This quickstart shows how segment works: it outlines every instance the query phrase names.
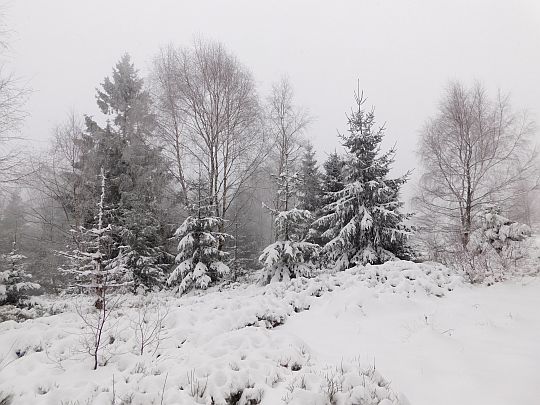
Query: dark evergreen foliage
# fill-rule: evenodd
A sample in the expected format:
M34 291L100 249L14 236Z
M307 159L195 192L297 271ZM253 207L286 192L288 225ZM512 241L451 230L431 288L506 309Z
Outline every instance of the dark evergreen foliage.
M91 117L86 117L86 133L81 137L82 152L78 167L81 177L75 180L82 196L90 196L99 194L98 172L103 167L107 181L104 223L111 227L111 237L114 242L110 251L111 259L122 260L131 271L135 289L141 286L147 289L162 285L173 260L173 256L167 252L166 243L172 232L167 222L165 195L170 178L159 148L153 146L152 136L156 126L155 118L151 111L151 101L148 93L143 87L143 82L126 53L116 65L111 78L106 77L96 96L98 105L107 118L106 126L102 127ZM96 209L90 204L84 213L81 226L88 229L95 227Z
M302 157L300 171L299 198L299 208L315 213L319 210L322 205L322 200L321 177L315 156L315 151L312 144L308 143L305 147L304 153Z

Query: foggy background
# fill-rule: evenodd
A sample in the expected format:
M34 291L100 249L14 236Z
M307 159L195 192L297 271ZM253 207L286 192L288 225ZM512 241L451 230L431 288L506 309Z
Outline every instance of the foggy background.
M418 133L427 118L434 113L443 88L450 79L458 79L468 84L479 79L492 95L499 89L510 93L515 110L526 108L536 122L540 115L540 3L533 0L511 1L337 1L332 3L319 1L124 1L23 0L5 3L3 9L11 34L8 66L34 91L26 107L29 114L23 129L23 136L31 140L33 146L45 148L53 127L72 109L81 114L98 113L93 91L124 52L129 52L142 75L146 75L159 48L170 43L180 46L189 45L196 36L220 41L252 71L262 96L267 97L271 83L286 74L293 85L297 104L308 109L314 119L307 132L321 159L340 145L336 131L345 129L345 114L352 106L357 80L375 109L378 123L388 122L385 147L397 143L397 155L394 170L397 175L417 166L415 152ZM407 183L404 198L408 199L412 184Z

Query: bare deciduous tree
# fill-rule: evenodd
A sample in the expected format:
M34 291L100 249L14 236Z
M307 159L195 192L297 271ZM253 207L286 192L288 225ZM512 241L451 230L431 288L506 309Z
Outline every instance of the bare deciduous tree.
M161 50L154 60L151 78L153 99L157 117L157 133L166 154L172 163L171 173L178 182L181 188L181 197L184 204L188 202L188 188L185 170L186 158L184 143L185 139L184 125L185 119L185 114L183 110L183 100L178 75L180 67L179 51L169 46Z
M423 171L416 200L421 224L432 232L438 232L464 247L468 244L476 213L487 203L508 207L510 201L524 180L534 174L536 151L528 142L534 128L525 114L520 115L512 111L508 97L499 94L495 100L490 100L482 85L478 84L469 89L455 81L448 86L441 101L437 115L428 121L421 135L420 152Z
M45 211L42 204L31 208L29 215L33 222L60 232L69 236L72 223L75 229L82 225L85 212L91 209L94 205L91 199L84 198L81 194L79 181L81 168L77 166L80 158L82 143L83 126L82 121L73 110L67 116L65 120L54 128L51 147L44 156L36 158L32 165L32 174L25 179L25 185L33 191L34 198L48 202ZM61 213L60 217L57 213Z
M261 112L253 78L248 70L220 44L215 42L195 41L191 48L182 50L174 50L170 48L158 57L156 75L161 78L158 82L162 98L162 105L170 120L167 126L165 138L176 155L179 179L185 182L186 169L182 166L183 152L188 155L193 168L200 166L204 173L204 180L210 201L217 216L225 218L232 203L262 162L268 152L268 148L264 141Z
M13 74L8 72L4 64L0 61L0 184L17 182L28 173L24 169L23 161L24 163L23 155L13 143L17 140L21 139L18 132L25 117L26 113L23 108L28 98L29 92ZM7 31L1 21L3 18L0 14L0 51L6 50L8 46L6 41Z
M283 77L279 82L275 83L272 87L272 92L268 100L268 106L267 119L270 133L273 138L276 163L276 176L280 176L285 170L294 171L295 164L300 154L302 135L309 123L310 119L307 112L294 105L294 93L291 85L287 78ZM278 196L274 203L274 208L278 210L284 209Z
M269 134L272 138L273 142L272 150L273 154L273 168L270 168L273 178L271 194L273 199L272 204L275 211L288 210L289 201L280 194L280 189L277 181L286 171L288 176L295 172L297 161L300 156L300 152L302 145L302 136L310 121L307 111L297 107L294 103L294 93L291 85L286 77L282 77L279 81L272 86L272 91L268 99L267 104L266 120ZM274 227L274 221L271 221L272 232L274 235L274 240L277 240L278 235Z

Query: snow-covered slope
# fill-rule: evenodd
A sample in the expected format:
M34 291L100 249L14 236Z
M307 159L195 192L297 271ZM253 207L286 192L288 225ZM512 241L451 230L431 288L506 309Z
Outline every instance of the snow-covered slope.
M139 298L126 298L122 306L113 316L101 365L96 372L82 342L87 335L81 319L73 309L82 301L82 308L90 307L88 298L69 298L66 312L21 323L7 321L0 324L0 395L13 394L13 404L237 404L408 404L533 404L539 395L540 331L540 283L535 279L504 283L493 287L467 287L444 266L433 263L392 262L381 266L367 266L332 275L273 284L265 287L234 285L200 294L181 297L160 293L151 301L138 302ZM159 341L150 342L142 355L135 331L143 307L151 323L164 317Z

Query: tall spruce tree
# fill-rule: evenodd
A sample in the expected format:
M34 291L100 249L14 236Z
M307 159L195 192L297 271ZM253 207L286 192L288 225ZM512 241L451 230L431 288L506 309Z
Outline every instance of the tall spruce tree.
M326 229L321 236L329 240L324 247L325 256L335 263L336 269L343 269L359 264L380 263L397 258L408 258L410 252L406 240L412 230L404 223L410 215L399 212L403 205L399 198L400 187L407 181L407 175L394 179L388 178L390 167L394 160L395 152L394 147L384 154L380 154L380 144L384 135L385 127L375 127L374 110L366 111L363 106L365 102L363 94L355 94L356 108L348 118L348 133L340 136L348 153L344 169L344 189L328 192L331 201L324 208L325 214L315 222L314 226ZM339 189L339 182L332 184Z
M131 270L135 290L140 286L151 288L161 285L166 280L166 273L173 261L173 256L168 253L166 247L167 239L170 235L164 203L169 177L159 149L152 144L151 139L156 126L155 118L151 111L151 99L127 53L116 65L111 78L107 77L97 91L97 104L106 118L106 125L102 127L90 117L86 117L86 134L82 137L83 151L78 165L81 169L81 195L95 195L99 187L95 180L102 166L108 180L105 203L107 216L104 220L111 228L111 236L116 247L110 251L110 260L120 260ZM95 211L89 210L82 225L87 229L95 228Z

